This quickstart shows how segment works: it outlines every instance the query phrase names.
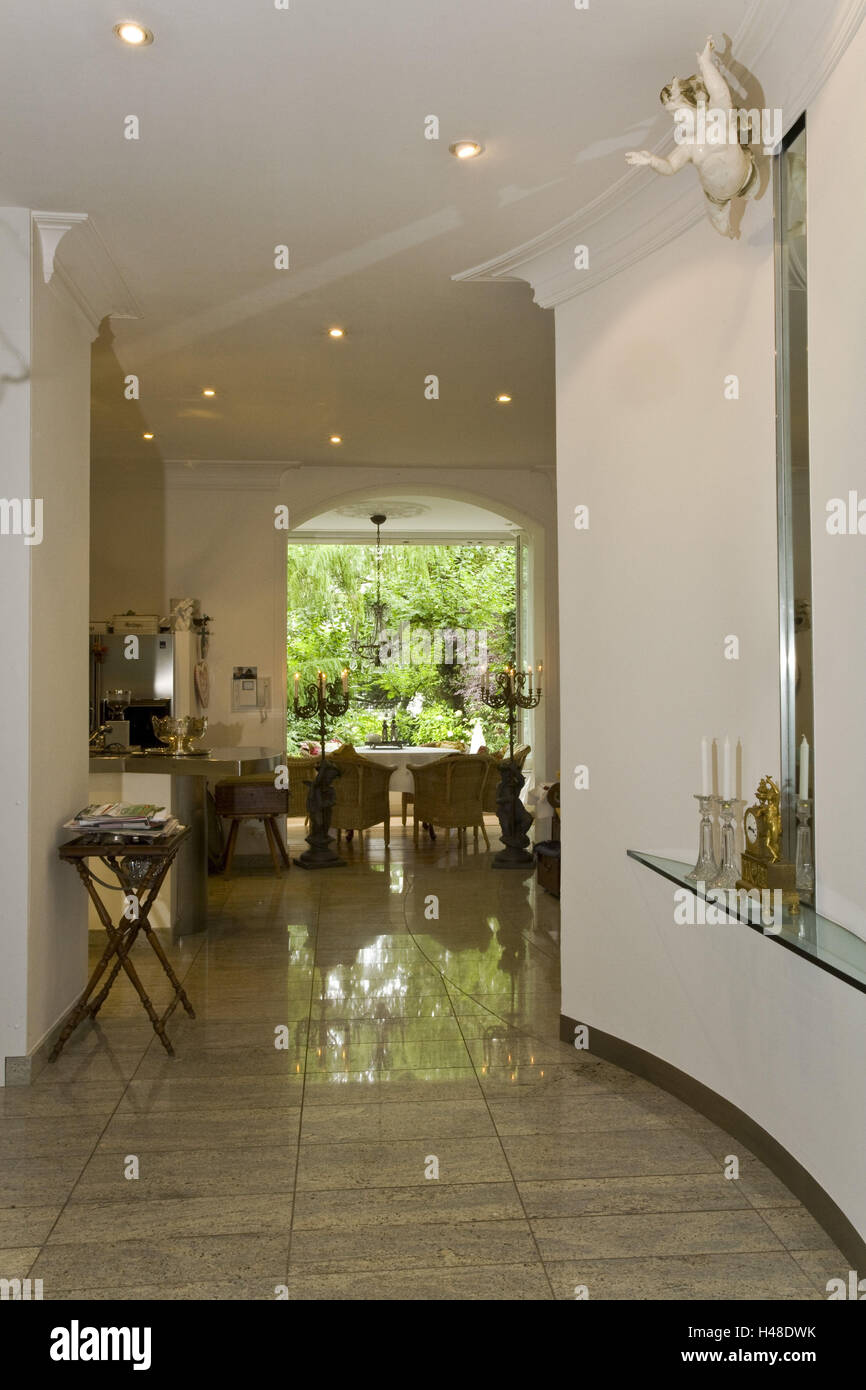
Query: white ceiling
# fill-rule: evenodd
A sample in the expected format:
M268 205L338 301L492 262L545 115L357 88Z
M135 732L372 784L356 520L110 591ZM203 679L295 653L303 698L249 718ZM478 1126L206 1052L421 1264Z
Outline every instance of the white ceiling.
M656 93L673 72L689 73L707 31L736 33L751 0L593 0L586 11L565 0L295 0L280 11L268 0L135 0L129 7L99 0L4 0L0 100L6 134L0 159L0 203L90 213L143 312L140 321L114 321L94 350L94 450L103 459L272 459L394 465L550 464L554 444L552 316L533 305L526 284L455 284L450 277L535 236L597 198L623 175L625 149L657 143L667 127ZM155 31L153 46L131 50L113 38L112 24L132 16ZM450 141L468 135L486 144L483 158L461 163L447 153ZM122 371L141 375L141 403L123 400ZM273 247L290 246L291 270L273 269ZM141 139L123 139L124 116L139 116ZM440 377L440 400L424 400L424 377ZM424 118L440 119L439 142L424 140ZM347 326L346 341L333 343L325 331L334 322ZM511 406L493 403L500 390L513 394ZM204 385L219 391L210 404L200 396ZM338 450L326 442L333 432L345 438Z

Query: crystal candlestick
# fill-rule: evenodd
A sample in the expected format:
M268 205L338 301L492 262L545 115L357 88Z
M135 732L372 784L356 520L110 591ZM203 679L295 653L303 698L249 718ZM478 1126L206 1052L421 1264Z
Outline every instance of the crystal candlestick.
M722 798L716 798L718 804L721 826L720 865L714 877L708 886L726 891L736 890L740 872L736 850L736 841L734 825L734 818L738 806L742 804L735 799Z
M810 813L810 801L799 799L796 806L797 826L795 866L796 864L796 887L800 896L809 900L813 899L815 884L814 866L812 859L811 828L809 823Z
M713 798L709 795L694 794L699 804L700 816L698 859L694 867L686 876L687 881L695 883L701 882L707 885L713 880L719 870L714 857L712 813L710 807Z

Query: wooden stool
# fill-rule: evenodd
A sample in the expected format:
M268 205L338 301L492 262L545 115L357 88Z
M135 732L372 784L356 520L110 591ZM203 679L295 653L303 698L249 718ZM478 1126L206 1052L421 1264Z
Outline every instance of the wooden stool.
M285 818L288 812L288 790L275 788L273 772L221 779L215 786L215 801L218 814L231 821L222 870L227 879L230 875L241 820L257 819L263 823L275 872L279 875L281 871L281 860L287 870L290 866L290 860L277 823L277 816Z

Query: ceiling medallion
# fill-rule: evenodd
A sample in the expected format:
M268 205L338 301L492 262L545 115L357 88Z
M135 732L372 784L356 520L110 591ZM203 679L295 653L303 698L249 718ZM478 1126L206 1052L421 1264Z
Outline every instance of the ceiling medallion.
M374 507L387 514L387 519L415 517L429 511L430 507L425 504L404 502L378 501L369 501L357 503L346 504L335 509L338 515L352 518L361 517L370 517L370 508Z

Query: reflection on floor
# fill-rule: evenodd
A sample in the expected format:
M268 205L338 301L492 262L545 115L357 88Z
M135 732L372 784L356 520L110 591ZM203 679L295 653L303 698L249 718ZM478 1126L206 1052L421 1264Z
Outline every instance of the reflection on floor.
M793 1196L755 1159L721 1131L650 1084L558 1042L558 905L518 874L490 872L490 855L427 842L418 853L398 827L387 858L380 838L344 847L349 869L272 878L263 871L213 883L210 933L169 949L199 1017L174 1016L169 1028L178 1056L167 1058L126 980L114 986L98 1026L84 1025L32 1087L0 1090L0 1276L42 1278L44 1298L296 1299L573 1299L581 1285L592 1299L819 1299L829 1277L847 1277L848 1263ZM156 1001L165 995L164 978L145 944L136 959ZM722 1175L728 1154L740 1156L740 1180Z

